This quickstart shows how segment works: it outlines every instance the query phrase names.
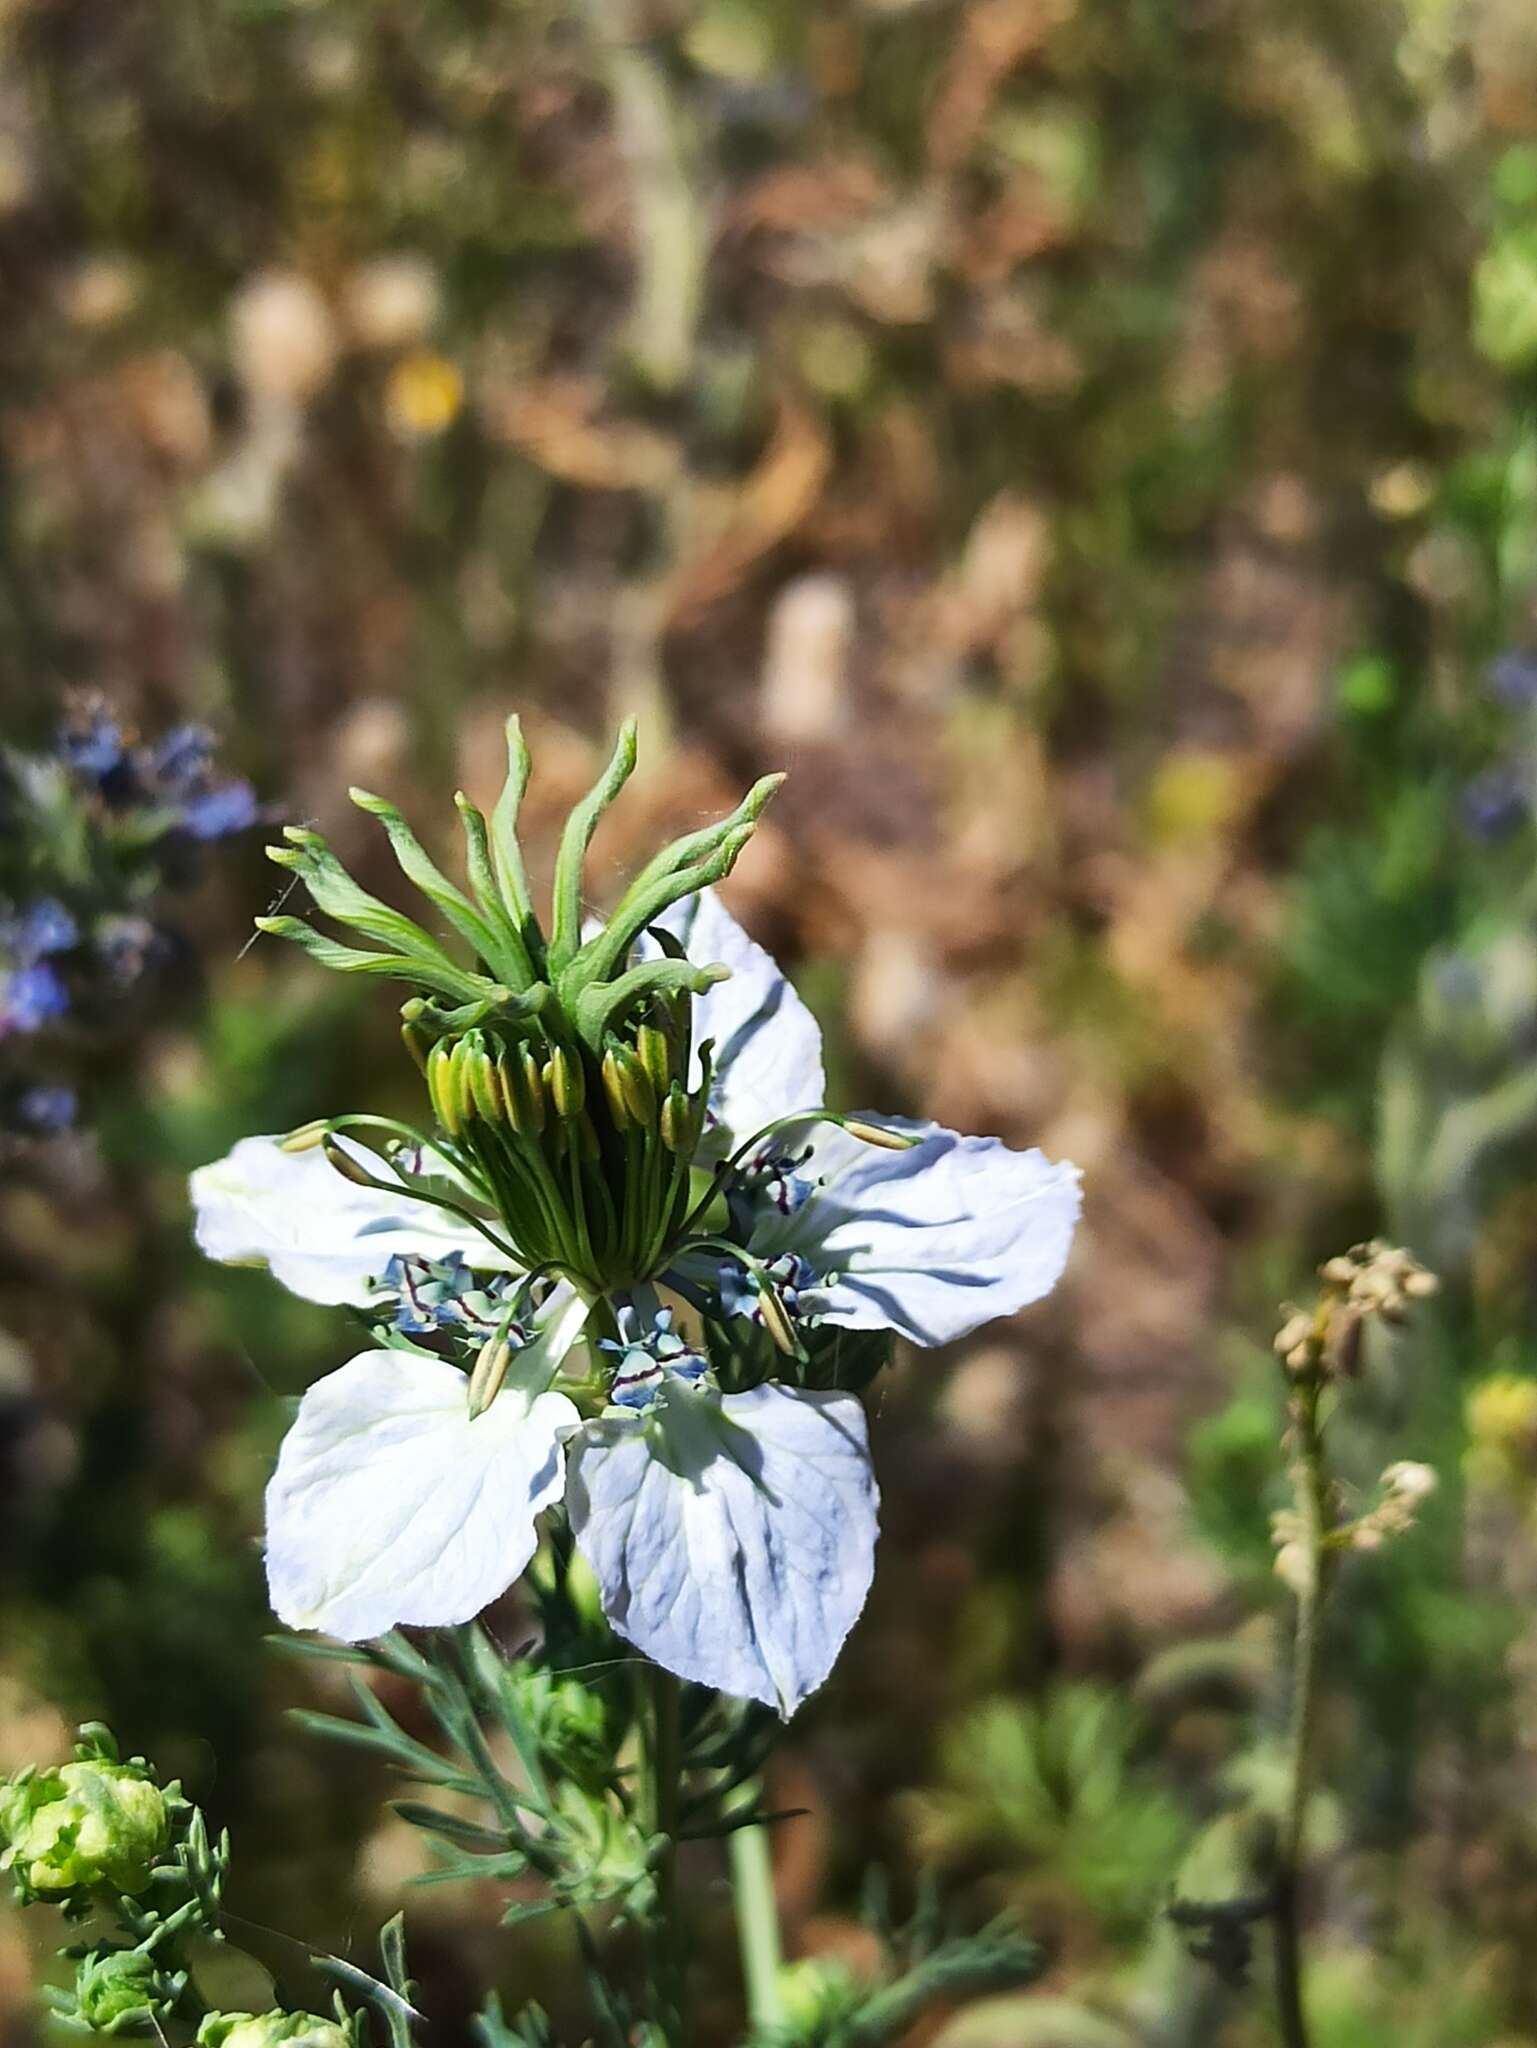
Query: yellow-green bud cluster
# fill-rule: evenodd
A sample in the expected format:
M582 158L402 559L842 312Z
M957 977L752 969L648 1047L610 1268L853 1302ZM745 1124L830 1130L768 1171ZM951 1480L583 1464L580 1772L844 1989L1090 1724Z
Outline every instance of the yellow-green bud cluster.
M689 996L652 997L636 1021L609 1032L597 1055L578 1040L554 1041L539 1020L509 1034L489 1020L435 1042L425 1060L425 1080L435 1119L490 1198L528 1265L559 1268L600 1286L622 1286L642 1279L661 1265L690 1206L690 1168L704 1125L706 1088L687 1086L692 1055Z
M215 2013L204 2016L196 2037L198 2048L353 2048L353 2031L334 2020L304 2012L288 2013L274 2011L261 2015L242 2013Z
M12 1869L27 1894L53 1896L102 1890L133 1896L146 1890L154 1867L168 1854L169 1820L165 1794L141 1766L89 1757L46 1772L26 1770L0 1788L0 1869Z
M166 1974L153 1955L141 1948L108 1947L89 1954L78 1966L74 1990L76 2015L87 2028L107 2034L146 2031L176 2003L186 1982L185 1973Z

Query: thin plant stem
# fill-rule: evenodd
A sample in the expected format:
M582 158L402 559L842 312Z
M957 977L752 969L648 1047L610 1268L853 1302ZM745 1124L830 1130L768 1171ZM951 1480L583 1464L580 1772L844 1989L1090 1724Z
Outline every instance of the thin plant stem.
M779 1920L774 1888L768 1830L762 1823L737 1827L728 1838L735 1911L750 2030L756 2036L784 2025L785 2013L780 1983L782 1956Z
M1302 1556L1298 1589L1289 1738L1288 1797L1278 1844L1274 1898L1275 1972L1279 2023L1285 2048L1309 2048L1310 2038L1304 2005L1300 1893L1306 1846L1306 1820L1311 1791L1321 1645L1321 1620L1328 1563L1328 1484L1319 1414L1322 1386L1316 1379L1298 1385L1292 1401L1294 1444L1293 1472Z
M687 1929L683 1925L677 1873L677 1851L682 1764L679 1681L669 1672L653 1666L650 1672L651 1716L649 1755L652 1824L661 1844L656 1868L657 1900L653 1929L655 2016L665 2040L676 2048L686 2040Z

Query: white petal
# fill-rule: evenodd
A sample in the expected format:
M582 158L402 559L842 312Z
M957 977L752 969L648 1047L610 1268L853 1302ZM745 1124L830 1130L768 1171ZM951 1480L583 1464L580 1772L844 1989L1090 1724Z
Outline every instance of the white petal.
M711 1107L726 1133L739 1142L780 1117L821 1106L825 1097L820 1031L811 1013L768 953L747 936L713 890L705 890L668 913L661 921L683 941L689 958L700 965L721 962L731 969L731 978L715 985L695 1002L694 1042L714 1041L714 1083Z
M567 1501L578 1545L599 1581L605 1613L615 1629L661 1666L688 1680L777 1707L785 1717L826 1678L865 1600L872 1577L878 1493L868 1454L864 1413L852 1396L769 1385L724 1398L685 1393L661 1402L644 1418L606 1418L586 1430L573 1448Z
M840 1129L823 1126L814 1133L812 1157L798 1172L821 1185L799 1210L787 1217L768 1207L753 1233L752 1249L762 1257L798 1252L824 1281L802 1302L831 1321L859 1328L891 1328L920 1346L947 1343L1048 1293L1063 1271L1081 1206L1078 1169L1048 1160L1037 1150L1014 1152L995 1139L960 1135L936 1125L886 1118L878 1120L921 1139L905 1153L872 1147Z
M471 1619L521 1574L537 1547L535 1516L560 1496L564 1480L562 1440L579 1418L566 1395L545 1390L560 1353L580 1331L587 1305L564 1300L541 1338L521 1355L507 1384L479 1417L469 1416L466 1375L446 1362L390 1349L364 1353L311 1387L285 1440L267 1494L267 1571L272 1608L287 1625L361 1642L399 1624L448 1625Z
M394 1253L441 1259L457 1249L476 1270L499 1270L509 1264L480 1232L433 1205L413 1199L403 1188L398 1198L353 1184L331 1167L319 1146L299 1153L285 1152L277 1136L254 1136L241 1140L226 1158L196 1170L190 1180L197 1243L207 1256L222 1262L266 1265L291 1292L316 1303L364 1305L379 1291L374 1283ZM340 1139L377 1178L391 1178L391 1168L375 1153Z

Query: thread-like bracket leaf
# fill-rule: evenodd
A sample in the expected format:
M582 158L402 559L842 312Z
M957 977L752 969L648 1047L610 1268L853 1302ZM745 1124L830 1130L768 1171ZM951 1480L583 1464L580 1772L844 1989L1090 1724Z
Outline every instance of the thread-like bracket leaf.
M508 948L503 937L486 916L437 868L397 807L385 799L355 787L348 792L353 804L381 822L403 873L465 939L500 979L515 988L526 986L530 978L526 953L519 946L516 957Z
M610 761L593 789L572 809L563 832L555 869L552 924L548 952L551 973L558 977L579 952L582 917L581 896L585 860L597 824L635 768L637 752L637 723L632 717L623 724Z

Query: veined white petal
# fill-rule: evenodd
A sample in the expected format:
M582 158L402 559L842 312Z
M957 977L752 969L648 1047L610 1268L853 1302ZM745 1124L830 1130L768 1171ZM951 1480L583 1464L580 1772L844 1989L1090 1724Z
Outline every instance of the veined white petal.
M873 1571L878 1491L869 1460L864 1412L853 1396L768 1385L722 1398L687 1392L667 1397L643 1418L607 1417L587 1428L572 1446L567 1501L578 1546L597 1577L606 1615L616 1630L657 1663L685 1679L777 1707L785 1718L826 1678L865 1601Z
M519 1576L535 1553L537 1514L560 1496L564 1479L562 1441L580 1418L567 1395L546 1390L560 1356L581 1330L587 1304L573 1297L561 1300L539 1338L518 1356L506 1384L482 1414L470 1417L465 1374L443 1361L391 1349L364 1353L310 1387L283 1445L266 1495L268 1584L273 1610L287 1625L360 1642L399 1624L447 1625L470 1620Z
M714 1079L711 1107L731 1142L740 1142L770 1122L794 1112L821 1107L825 1094L820 1031L811 1013L768 953L747 936L713 890L707 889L668 912L661 921L682 940L690 960L702 965L720 961L731 969L730 979L716 984L694 1002L694 1043L714 1040Z
M810 1199L788 1217L767 1205L752 1234L752 1249L763 1259L797 1252L819 1278L801 1293L801 1304L837 1323L859 1328L890 1328L923 1347L950 1342L1047 1294L1063 1271L1081 1206L1078 1168L1049 1160L1037 1150L1012 1151L995 1138L963 1136L937 1125L867 1117L920 1139L906 1152L873 1147L837 1127L807 1130L813 1153L797 1172L817 1185Z
M298 1153L284 1151L277 1136L252 1136L239 1141L226 1158L195 1170L190 1179L197 1244L206 1255L221 1262L265 1265L292 1293L321 1304L365 1305L379 1292L374 1283L394 1253L440 1259L457 1250L478 1271L505 1270L510 1264L479 1231L431 1204L413 1198L403 1186L398 1197L353 1184L334 1169L318 1146ZM380 1179L393 1178L392 1168L377 1154L342 1137L337 1140Z

